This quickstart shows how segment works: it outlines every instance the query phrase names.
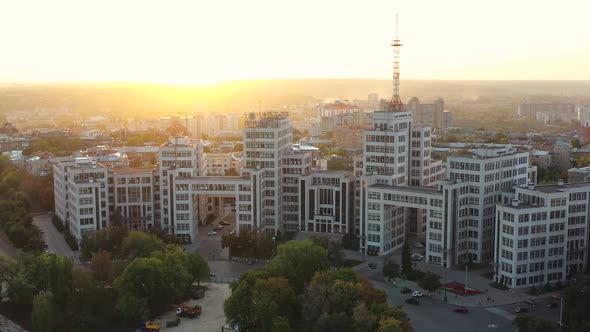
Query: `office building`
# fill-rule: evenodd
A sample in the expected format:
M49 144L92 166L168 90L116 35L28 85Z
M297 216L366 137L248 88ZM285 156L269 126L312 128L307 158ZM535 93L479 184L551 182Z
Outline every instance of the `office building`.
M503 200L497 204L494 261L495 271L494 280L508 286L517 288L534 286L541 287L548 283L563 281L577 272L584 271L587 265L588 209L588 199L590 195L590 183L565 184L561 181L556 185L530 186L515 187L513 191L503 193Z

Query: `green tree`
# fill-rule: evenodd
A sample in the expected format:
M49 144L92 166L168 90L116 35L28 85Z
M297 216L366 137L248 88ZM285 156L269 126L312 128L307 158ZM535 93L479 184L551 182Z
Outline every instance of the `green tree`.
M361 302L356 305L353 312L354 330L358 332L367 332L374 331L377 325L376 318L372 315L370 313L365 304L365 303Z
M433 292L437 290L441 285L439 276L431 272L426 272L423 277L418 280L418 285L424 289L428 290L429 292Z
M188 256L188 267L189 271L192 275L193 281L196 280L198 285L200 285L200 281L208 278L210 273L210 269L208 264L206 260L200 255L196 253L189 253Z
M384 277L388 278L389 283L393 279L395 280L396 277L399 276L400 270L400 266L396 262L392 261L390 257L385 257L384 260L382 271Z
M409 245L410 244L406 241L403 245L401 257L402 263L402 273L405 274L411 273L413 269L412 270L411 251Z
M269 270L273 275L286 277L289 281L289 284L294 290L297 295L303 293L305 283L309 282L317 271L321 271L327 269L329 265L328 255L326 250L316 245L310 240L303 241L290 241L277 247L277 256L272 260L268 266Z
M257 326L259 326L261 331L271 331L279 314L294 320L295 308L297 302L295 294L289 286L288 281L282 278L270 278L268 279L259 279L255 281L254 287L252 293L252 297L253 309L258 321Z
M151 257L147 258L137 258L126 267L122 275L118 277L115 283L115 287L121 296L119 301L124 301L133 302L134 299L145 299L147 306L151 313L155 313L160 311L167 307L174 299L175 291L169 283L168 277L165 265L160 259ZM118 308L128 308L125 303L118 304ZM127 316L126 312L121 313Z
M164 244L161 240L154 236L140 231L131 231L128 235L122 242L122 252L124 256L130 258L143 257L147 257L151 255L156 251L162 251L164 248Z
M278 317L273 320L272 330L270 331L275 332L291 332L292 330L288 320L282 317Z
M55 327L55 323L54 319L56 312L54 304L53 297L51 292L44 292L36 295L33 301L32 318L32 323L34 332L50 332L54 331Z
M123 294L125 295L120 296L116 304L116 309L123 317L132 321L145 321L150 315L146 298L143 298L127 294Z
M352 332L352 324L351 317L345 313L339 312L340 313L330 314L325 313L321 315L314 328L314 332Z

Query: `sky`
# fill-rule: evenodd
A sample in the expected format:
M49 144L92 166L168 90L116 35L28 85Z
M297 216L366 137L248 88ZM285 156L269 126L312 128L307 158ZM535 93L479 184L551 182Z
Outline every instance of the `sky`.
M387 79L391 77L393 52L389 45L395 34L395 15L399 13L399 36L403 44L401 51L401 79L490 80L590 80L590 1L584 0L409 0L186 0L94 0L0 0L0 82L63 81L130 81L175 84L206 84L232 80L287 78L354 78Z

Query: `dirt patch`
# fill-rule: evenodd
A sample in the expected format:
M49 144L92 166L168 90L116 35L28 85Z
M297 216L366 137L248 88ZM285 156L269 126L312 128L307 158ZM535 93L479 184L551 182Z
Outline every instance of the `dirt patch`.
M226 322L223 306L224 301L230 296L231 292L228 284L218 284L212 283L210 284L203 284L208 287L204 297L198 300L190 300L184 303L190 306L200 305L202 309L202 314L197 318L181 318L181 323L176 327L166 328L166 321L170 321L176 319L175 312L172 310L153 320L153 322L162 326L162 331L181 332L191 332L195 331L210 332L218 332Z

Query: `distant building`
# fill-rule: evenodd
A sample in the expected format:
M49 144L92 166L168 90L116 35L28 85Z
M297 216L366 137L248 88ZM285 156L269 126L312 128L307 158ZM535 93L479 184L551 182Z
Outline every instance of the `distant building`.
M348 125L340 125L333 128L332 143L333 147L348 150L362 150L363 144L363 132L365 129L369 129L372 127L369 125L362 126Z
M569 183L573 183L588 182L590 181L590 166L586 166L588 167L578 168L572 168L568 170L568 179Z
M551 153L552 161L552 165L556 167L562 171L566 171L571 168L571 157L572 145L564 141L559 140L554 143L552 152Z
M240 154L236 153L205 153L206 169L207 169L206 176L221 176L228 175L229 170L233 169L236 175L239 174L240 169L242 164L242 158Z
M550 118L551 114L572 113L576 113L575 104L569 103L527 103L523 104L519 104L517 110L517 114L519 118L537 119L537 113L545 113L542 117L542 119Z
M531 163L532 163L543 169L549 168L552 164L552 160L551 155L549 151L537 150L536 150L531 153Z
M437 128L448 128L451 120L450 112L444 112L444 99L439 98L430 104L426 104L420 103L419 98L414 97L409 100L407 105L407 109L412 112L412 118L415 123L421 123L426 126Z

